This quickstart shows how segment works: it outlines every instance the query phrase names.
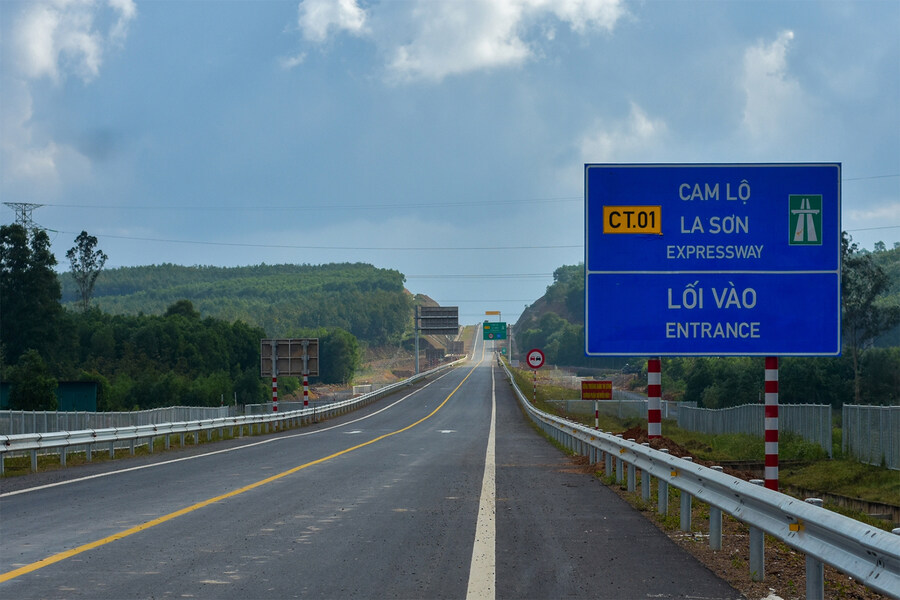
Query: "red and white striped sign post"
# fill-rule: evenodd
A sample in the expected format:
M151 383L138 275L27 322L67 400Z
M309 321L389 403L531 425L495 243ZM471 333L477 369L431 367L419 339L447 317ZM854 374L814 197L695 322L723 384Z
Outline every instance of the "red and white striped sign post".
M778 357L765 357L765 465L764 482L766 488L778 491L778 473L779 469L778 446L779 433L778 428L779 411L778 406Z
M278 373L277 356L277 344L273 343L271 347L271 364L272 386L272 391L273 413L277 411L277 401L278 397L277 390L277 377Z
M273 412L278 412L277 403L278 399L277 384L277 376L272 376L272 394Z
M308 379L308 375L304 373L303 378L303 394L304 400L303 404L304 408L308 407L309 386Z
M661 437L661 362L660 358L650 358L648 362L648 439L654 439Z

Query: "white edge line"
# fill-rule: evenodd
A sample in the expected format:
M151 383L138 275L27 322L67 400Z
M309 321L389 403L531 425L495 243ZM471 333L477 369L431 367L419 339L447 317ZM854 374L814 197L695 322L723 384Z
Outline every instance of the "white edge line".
M496 595L496 456L495 448L496 432L496 403L493 358L491 368L492 400L490 426L485 459L485 466L481 492L466 596L467 600L493 600Z

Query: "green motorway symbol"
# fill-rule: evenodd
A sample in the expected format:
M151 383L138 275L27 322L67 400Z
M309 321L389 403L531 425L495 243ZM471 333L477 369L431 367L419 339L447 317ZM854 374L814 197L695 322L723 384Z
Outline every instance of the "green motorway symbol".
M790 194L789 199L789 245L822 245L822 195L810 195Z

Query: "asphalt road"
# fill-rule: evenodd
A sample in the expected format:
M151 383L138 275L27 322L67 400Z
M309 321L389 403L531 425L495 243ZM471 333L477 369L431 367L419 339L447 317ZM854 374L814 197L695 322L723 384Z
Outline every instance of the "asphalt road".
M664 598L740 598L740 594L683 551L594 478L574 470L568 459L536 433L518 408L506 380L479 345L475 361L357 412L310 427L161 454L140 461L122 460L4 482L0 486L0 597L7 598Z

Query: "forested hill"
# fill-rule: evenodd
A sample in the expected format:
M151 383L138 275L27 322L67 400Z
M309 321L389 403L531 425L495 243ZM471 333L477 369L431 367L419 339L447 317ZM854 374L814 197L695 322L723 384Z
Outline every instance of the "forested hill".
M339 327L372 344L379 345L401 337L411 318L412 298L404 288L404 276L396 270L381 269L362 262L319 265L263 265L240 267L181 266L170 264L104 270L96 281L92 303L103 311L116 314L163 314L169 306L181 299L188 299L201 314L230 321L239 320L262 327L270 337L285 337L300 329L324 327ZM70 273L59 274L64 303L75 303L78 292Z

